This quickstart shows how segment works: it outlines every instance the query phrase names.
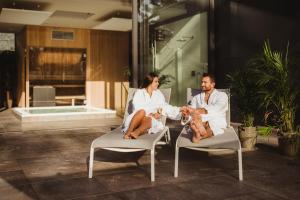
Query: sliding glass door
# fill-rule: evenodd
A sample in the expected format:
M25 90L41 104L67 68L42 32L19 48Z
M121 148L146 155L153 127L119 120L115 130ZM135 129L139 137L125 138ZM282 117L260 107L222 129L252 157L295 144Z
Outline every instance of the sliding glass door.
M143 75L151 71L157 71L163 78L161 87L172 87L172 94L171 103L175 105L184 105L186 102L186 88L190 87L195 88L199 87L199 81L203 73L207 72L208 54L207 56L208 48L207 23L208 19L207 9L208 7L208 0L160 0L140 0L138 9L139 35L139 65L143 70Z

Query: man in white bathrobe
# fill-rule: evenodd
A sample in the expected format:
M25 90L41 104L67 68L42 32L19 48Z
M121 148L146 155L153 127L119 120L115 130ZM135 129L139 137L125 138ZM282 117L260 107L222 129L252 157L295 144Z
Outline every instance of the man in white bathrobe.
M202 92L198 95L194 96L191 102L191 106L186 108L184 112L185 115L190 115L192 118L190 125L193 135L192 142L198 143L202 139L210 137L214 135L218 135L224 133L224 129L227 127L226 118L226 112L228 109L228 97L226 93L219 91L215 88L215 79L213 75L206 73L204 73L202 78L201 85Z

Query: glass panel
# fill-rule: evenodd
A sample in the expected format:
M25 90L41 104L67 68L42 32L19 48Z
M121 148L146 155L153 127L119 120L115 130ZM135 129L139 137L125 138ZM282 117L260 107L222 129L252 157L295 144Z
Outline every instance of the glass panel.
M156 71L163 75L168 75L170 82L162 84L161 87L172 87L172 93L171 104L178 105L186 104L186 88L190 87L195 88L199 87L199 80L204 72L207 72L208 55L207 32L208 10L208 0L160 0L140 0L139 11L139 64L143 69L145 74L150 71Z
M83 102L80 97L85 95L86 67L86 49L67 48L37 47L29 47L29 72L30 90L30 94L31 102L33 99L33 88L36 86L51 86L55 88L55 95L61 97L57 102L56 100L56 105L70 105L71 101L71 98L66 98L67 96L74 97L82 104Z

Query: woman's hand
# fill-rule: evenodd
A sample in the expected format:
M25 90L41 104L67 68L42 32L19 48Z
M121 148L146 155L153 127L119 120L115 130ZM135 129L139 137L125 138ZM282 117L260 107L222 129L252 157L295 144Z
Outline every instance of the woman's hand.
M149 115L156 119L160 119L161 118L161 114L160 114L156 112L154 113L152 113Z
M192 115L190 114L194 112L194 109L187 106L184 106L180 108L180 111L184 117L186 117L190 115Z

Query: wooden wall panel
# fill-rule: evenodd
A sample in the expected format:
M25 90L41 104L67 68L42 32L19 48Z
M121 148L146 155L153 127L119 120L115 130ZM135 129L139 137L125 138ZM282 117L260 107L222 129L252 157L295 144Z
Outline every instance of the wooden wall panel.
M87 80L92 81L127 81L127 78L123 74L124 68L129 66L129 33L127 32L102 31L97 31L93 30L91 32L91 45L90 50L91 48L90 57L90 73L87 78Z
M33 26L27 26L27 45L30 46L52 47L67 48L88 48L89 44L89 39L90 33L89 35L90 30L84 29L65 28L57 27L34 26ZM52 39L52 32L53 30L62 31L67 31L74 32L74 40L62 40Z
M67 28L48 27L36 26L26 26L25 32L19 35L23 35L24 44L20 48L24 55L19 55L20 62L19 66L22 80L20 80L19 89L20 87L19 97L24 103L18 105L23 107L25 104L25 98L21 95L28 93L28 88L26 91L26 80L30 80L29 73L25 74L29 64L28 59L29 47L46 47L69 48L75 48L86 49L87 54L86 65L86 92L87 104L93 106L110 108L120 110L124 107L124 99L127 95L128 82L126 77L123 74L125 68L129 66L129 58L130 54L129 49L130 33L126 32L103 31ZM66 40L54 40L51 38L52 30L69 31L74 31L75 39L70 41ZM26 54L23 49L28 49ZM27 59L23 58L27 55Z
M25 70L26 57L25 59L26 53L26 33L25 29L17 34L16 35L16 40L15 38L16 44L17 66L17 83L18 81L17 87L17 91L15 91L16 97L16 105L19 107L25 107L25 83L26 79Z
M85 72L86 70L86 66L85 61L82 60L82 56L85 52L85 49L48 48L43 48L42 51L37 48L33 48L29 50L30 62L30 73L29 71L30 80L39 80L58 81L65 82L63 81L74 80L74 81L81 80L85 80L86 76Z
M87 76L87 80L90 86L86 93L92 93L99 90L99 82L104 83L101 89L106 91L98 92L105 95L105 97L101 96L93 95L87 95L92 97L88 102L92 105L96 103L93 102L102 102L100 107L104 107L118 110L122 110L123 103L115 103L117 102L121 102L125 95L127 94L125 90L128 88L128 82L127 77L124 76L124 69L129 66L129 40L130 34L127 32L101 31L92 30L90 38L91 39L90 54L90 70Z

